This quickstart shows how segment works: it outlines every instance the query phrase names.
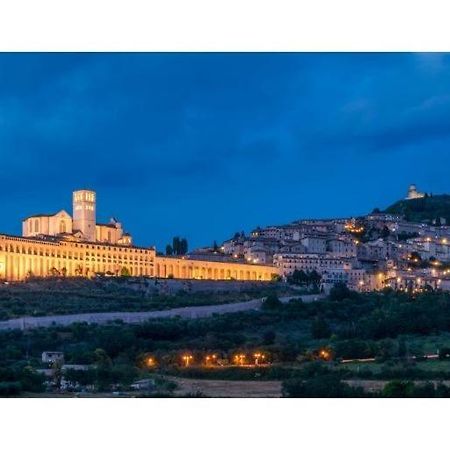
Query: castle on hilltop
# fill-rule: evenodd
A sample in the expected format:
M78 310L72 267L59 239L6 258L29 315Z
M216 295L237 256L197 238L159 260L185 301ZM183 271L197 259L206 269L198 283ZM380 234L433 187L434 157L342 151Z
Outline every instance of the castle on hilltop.
M418 191L416 186L415 184L411 184L409 187L407 197L406 196L405 200L411 200L416 199L423 198L427 195L426 194Z

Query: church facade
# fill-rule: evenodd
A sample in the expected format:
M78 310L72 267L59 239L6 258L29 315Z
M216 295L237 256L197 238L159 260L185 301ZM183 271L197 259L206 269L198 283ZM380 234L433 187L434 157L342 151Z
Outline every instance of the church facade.
M66 211L62 210L54 214L37 214L24 219L22 223L22 233L23 237L34 237L57 236L62 238L70 236L85 241L124 245L128 246L132 244L131 236L123 231L121 223L112 217L108 224L101 224L96 222L96 193L89 190L81 190L73 192L73 217L69 215Z
M273 276L278 274L278 269L272 266L238 263L195 260L187 257L167 257L157 256L155 248L138 247L133 244L131 235L124 231L120 222L113 218L106 224L96 223L96 192L89 190L80 190L73 193L73 216L63 210L53 214L38 214L25 218L22 223L22 236L15 236L0 234L0 280L19 281L32 277L64 276L71 277L90 277L100 274L111 276L123 275L168 278L224 280L229 279L270 281Z

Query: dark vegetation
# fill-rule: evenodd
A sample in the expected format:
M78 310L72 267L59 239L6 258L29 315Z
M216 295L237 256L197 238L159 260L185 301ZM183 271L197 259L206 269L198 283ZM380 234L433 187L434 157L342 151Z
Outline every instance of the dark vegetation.
M164 282L149 281L149 286L134 285L132 279L122 278L109 278L105 279L91 280L80 279L70 280L66 279L42 280L6 285L0 285L0 321L23 316L38 316L98 312L162 310L179 307L226 303L248 300L270 294L277 287L269 285L249 288L241 291L203 292L189 292L181 289L176 292L170 294L159 288Z
M187 254L188 250L188 243L187 239L176 236L177 237L174 237L172 241L172 245L168 244L166 246L166 255L170 256L174 255L179 256Z
M306 288L313 288L313 290L318 291L321 280L321 276L318 272L314 270L309 272L304 271L295 269L292 275L288 277L287 281L292 284L302 286Z
M409 200L401 200L392 205L385 210L386 213L404 215L406 220L414 222L429 222L437 221L438 226L440 223L440 218L446 219L447 223L450 223L450 195L439 195L431 196L429 195L424 198Z
M261 310L194 320L176 319L159 319L136 325L129 325L119 322L103 325L76 324L66 327L0 333L0 384L0 395L17 395L21 392L43 390L42 383L34 369L40 366L41 352L51 350L64 352L67 364L90 364L89 371L68 373L67 377L83 385L92 383L98 391L107 391L117 384L125 386L150 372L163 376L172 375L185 377L230 380L283 380L283 395L307 397L410 396L449 396L445 382L450 379L450 294L437 292L419 294L415 296L389 291L380 293L358 294L341 285L335 287L326 300L306 304L299 299L283 304L273 295L269 296ZM233 366L234 354L252 355L256 351L266 353L268 365L243 367ZM373 394L348 384L347 380L374 380L391 381L380 392ZM206 354L216 353L225 367L206 368L203 363ZM440 338L444 344L432 350L436 360L426 359L430 352L427 341ZM355 365L341 360L375 358L373 363ZM182 355L191 354L193 358L191 367L183 367ZM144 364L149 355L158 363L150 369Z

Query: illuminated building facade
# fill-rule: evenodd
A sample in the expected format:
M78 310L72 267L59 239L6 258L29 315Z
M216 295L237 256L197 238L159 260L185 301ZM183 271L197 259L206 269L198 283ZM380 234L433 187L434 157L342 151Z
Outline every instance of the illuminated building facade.
M207 261L178 257L165 257L157 256L155 260L155 276L163 278L199 279L222 280L231 280L229 279L248 281L270 281L276 275L278 275L278 270L275 266L228 262Z
M417 189L416 185L412 184L409 186L408 193L406 199L407 200L411 200L416 199L423 198L425 197L425 193L419 192Z
M204 261L183 257L173 258L157 256L155 248L147 248L134 246L130 235L123 232L122 225L114 218L107 224L96 224L96 195L94 191L82 190L73 193L73 219L66 211L62 210L55 214L39 214L26 218L23 222L23 237L0 234L0 280L19 281L32 277L64 276L69 277L90 277L100 274L115 276L125 275L168 278L224 280L228 279L245 280L261 280L268 281L278 274L278 269L272 266L218 261Z

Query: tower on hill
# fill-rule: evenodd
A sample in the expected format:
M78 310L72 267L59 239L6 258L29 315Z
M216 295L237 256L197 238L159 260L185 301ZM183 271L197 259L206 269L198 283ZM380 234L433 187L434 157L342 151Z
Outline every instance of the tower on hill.
M96 240L96 192L89 190L79 190L73 192L73 231L77 230L81 231L85 240L95 242Z

